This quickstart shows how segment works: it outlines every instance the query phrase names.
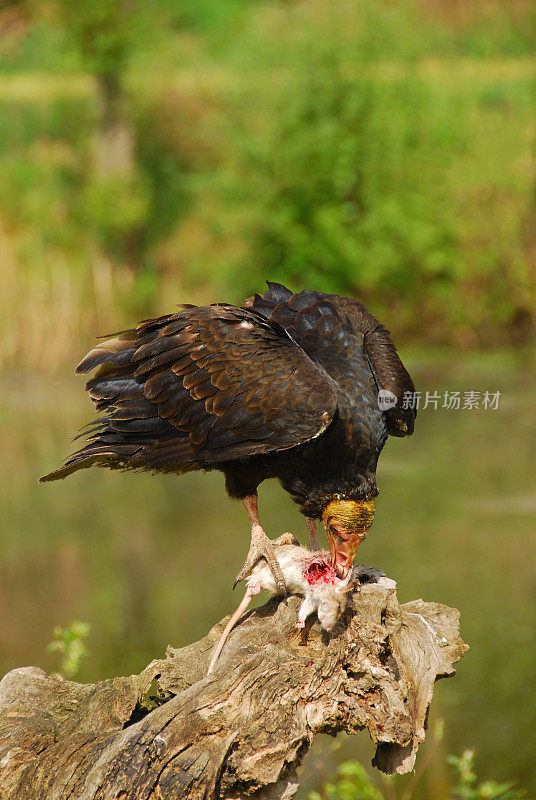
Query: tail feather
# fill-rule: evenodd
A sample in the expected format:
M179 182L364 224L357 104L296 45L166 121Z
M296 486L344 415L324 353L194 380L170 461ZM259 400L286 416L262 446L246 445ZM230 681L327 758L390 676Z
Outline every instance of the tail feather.
M64 478L76 471L94 466L103 466L113 469L121 469L126 468L127 462L131 462L139 449L139 445L130 445L114 444L112 450L111 445L103 442L88 445L70 456L63 466L39 478L39 482L47 482Z
M98 366L110 362L114 367L129 366L136 346L134 339L135 335L135 330L131 331L127 331L122 334L97 345L85 356L75 369L75 374L84 374Z
M137 361L135 355L139 348L154 342L168 316L159 320L146 320L135 329L123 331L96 345L76 368L77 375L98 368L85 385L97 411L106 414L82 428L74 440L85 438L86 444L70 456L61 467L40 478L40 482L62 479L76 471L96 465L113 469L167 470L182 471L193 468L195 457L188 435L158 415L157 406L144 395L146 376L136 376ZM163 353L162 363L168 359L168 353ZM156 356L152 366L158 366L159 362Z
M161 421L153 418L148 420L100 420L86 445L71 455L61 467L39 478L39 482L47 482L64 478L76 471L94 466L100 466L115 470L161 470L181 472L196 468L194 451L187 436L181 437L176 429L172 429L174 434L165 441L159 429Z

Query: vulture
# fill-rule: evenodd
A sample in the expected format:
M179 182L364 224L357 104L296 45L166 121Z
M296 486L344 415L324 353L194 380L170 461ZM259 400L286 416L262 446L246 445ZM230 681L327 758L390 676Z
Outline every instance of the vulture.
M333 568L342 579L349 573L358 547L372 524L377 493L376 462L389 434L402 437L414 432L415 405L405 399L415 393L413 384L385 327L356 299L310 290L294 293L279 283L268 282L268 291L245 301L241 307L219 302L208 306L181 305L178 312L140 322L136 327L103 338L76 367L76 373L94 373L85 386L101 417L82 430L88 441L67 459L64 465L39 480L50 482L91 466L180 474L193 470L220 470L225 476L227 494L243 501L251 524L251 541L247 558L236 579L242 580L261 557L266 559L280 591L284 593L284 581L271 541L262 528L257 507L257 488L264 479L276 477L305 515L311 549L318 549L317 520L324 521Z

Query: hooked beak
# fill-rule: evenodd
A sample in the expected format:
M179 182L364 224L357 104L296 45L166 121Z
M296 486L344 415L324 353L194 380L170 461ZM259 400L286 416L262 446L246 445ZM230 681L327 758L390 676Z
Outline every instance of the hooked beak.
M327 534L330 551L332 566L340 579L344 579L347 577L351 567L358 547L365 534L355 543L349 539L345 539L340 533Z
M374 513L374 501L355 501L337 500L331 502L325 509L323 515L331 557L331 563L339 578L344 579L348 576L358 548L372 524Z

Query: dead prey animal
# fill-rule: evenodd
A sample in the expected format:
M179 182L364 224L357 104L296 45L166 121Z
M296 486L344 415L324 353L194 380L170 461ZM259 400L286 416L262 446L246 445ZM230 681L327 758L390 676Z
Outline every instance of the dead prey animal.
M344 579L339 578L330 561L330 554L325 551L312 552L303 547L293 544L280 544L273 548L285 582L286 593L302 595L304 599L299 610L296 628L303 628L309 615L316 612L322 628L329 632L346 606L353 573L351 569ZM211 673L230 633L238 620L248 607L253 597L263 589L275 595L281 594L279 590L271 569L263 558L251 571L246 580L246 591L243 599L229 620L212 655L207 674Z

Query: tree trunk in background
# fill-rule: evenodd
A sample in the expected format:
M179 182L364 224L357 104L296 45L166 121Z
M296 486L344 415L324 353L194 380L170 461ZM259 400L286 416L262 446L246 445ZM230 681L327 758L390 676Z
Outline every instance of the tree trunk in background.
M135 144L133 131L124 114L124 96L119 73L105 73L96 76L100 112L98 128L96 134L94 152L94 166L97 177L107 178L114 175L127 177L132 173L134 166L134 148Z
M420 600L399 605L394 581L382 578L356 588L345 613L329 637L311 617L306 632L298 633L295 626L301 598L271 599L266 605L244 616L227 641L214 672L207 678L207 663L226 621L222 620L200 641L177 650L168 647L167 658L151 662L141 674L84 685L49 676L35 667L12 670L0 683L0 783L2 800L68 800L183 800L242 800L253 795L257 800L289 800L298 788L297 772L318 733L355 733L366 729L377 746L373 764L386 773L411 771L419 744L424 740L427 714L436 679L453 674L453 665L468 648L459 637L459 613L454 609Z
M124 179L126 187L135 172L135 134L125 112L125 99L120 72L96 74L99 112L99 118L93 146L93 181L105 183L115 179ZM95 298L99 315L109 320L114 315L115 287L114 274L117 268L117 257L104 242L101 242L93 267L93 273L95 288ZM140 235L138 230L126 230L123 234L123 278L127 277L131 284L141 266L140 243ZM113 206L109 211L110 215L115 215Z

